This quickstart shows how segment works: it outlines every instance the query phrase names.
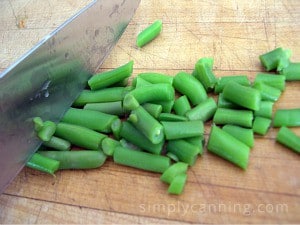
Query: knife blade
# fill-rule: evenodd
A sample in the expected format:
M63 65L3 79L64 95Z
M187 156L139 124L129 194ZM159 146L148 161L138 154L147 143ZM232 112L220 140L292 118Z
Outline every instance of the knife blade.
M59 121L65 112L84 88L89 77L98 69L122 35L135 12L141 0L95 0L88 5L54 31L45 37L34 47L13 64L0 75L0 195L7 186L24 166L26 162L38 148L42 144L35 135L32 118L39 116L44 120Z

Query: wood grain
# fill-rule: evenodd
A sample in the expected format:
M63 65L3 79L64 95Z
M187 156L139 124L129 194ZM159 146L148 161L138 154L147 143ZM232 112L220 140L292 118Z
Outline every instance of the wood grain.
M243 171L205 150L204 154L188 172L188 181L182 196L171 196L166 193L167 186L159 181L159 175L114 164L110 158L102 168L88 171L59 171L55 178L27 168L22 171L0 197L0 223L179 223L300 223L300 159L298 155L274 141L278 129L271 128L266 136L256 136L254 147L251 151L249 169ZM202 57L214 57L214 71L217 76L244 74L253 80L256 73L263 70L258 59L259 55L280 46L293 50L292 61L300 61L300 0L265 0L243 1L228 0L220 1L199 1L195 0L175 1L143 0L134 17L121 39L101 68L101 72L123 64L130 60L134 60L134 76L141 72L154 71L173 75L183 70L189 72L193 70L195 62ZM0 70L4 69L33 46L44 36L89 2L82 0L65 1L51 0L2 0L0 4L0 9L5 9L0 16ZM163 20L163 33L150 44L139 50L135 45L135 37L142 29L159 17ZM279 101L274 106L273 113L280 108L299 108L300 82L289 82ZM210 123L205 126L206 140L210 130ZM300 128L292 128L296 133L300 135Z

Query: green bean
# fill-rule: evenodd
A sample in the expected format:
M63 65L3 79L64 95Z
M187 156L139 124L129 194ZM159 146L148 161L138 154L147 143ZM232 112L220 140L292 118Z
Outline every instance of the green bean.
M224 88L223 92L224 96L224 98L236 104L251 110L258 110L259 108L260 103L261 99L260 92L257 90L251 87L244 86L235 82L229 82Z
M77 151L44 151L38 152L42 155L51 158L60 162L59 167L59 169L91 169L98 168L102 166L106 160L106 156L102 151L84 150L79 150Z
M284 126L280 128L279 132L278 132L276 137L276 141L282 144L291 149L297 153L300 153L300 137L295 134L292 130Z
M220 77L217 82L215 86L214 91L216 94L221 93L226 85L227 84L232 81L233 81L240 84L244 86L250 86L250 82L247 76L245 75L236 75L232 76L228 76Z
M260 91L261 95L261 100L269 101L273 101L274 102L278 100L281 94L281 91L278 89L268 85L262 82L255 82L253 86L256 89Z
M179 162L179 160L177 156L171 152L167 152L166 155L168 157L172 160L176 162Z
M285 89L285 76L283 75L278 75L263 73L258 73L255 78L255 79L254 83L258 82L262 82L268 85L278 89L282 91Z
M172 140L168 141L167 146L167 152L170 152L176 155L179 160L180 161L186 163L191 166L195 164L197 158L199 153L201 152L201 147L193 145L186 141L182 139L177 139L179 140Z
M34 153L29 160L29 161L26 162L26 166L30 168L38 170L52 175L58 170L60 162L56 160L46 157L38 153Z
M149 85L153 84L149 82L138 76L137 76L132 83L134 84L133 86L137 88L143 87Z
M281 68L287 66L287 62L291 55L291 51L289 49L285 50L284 50L281 48L277 48L273 50L264 54L260 55L259 58L261 62L261 63L265 68L268 71L276 69L279 71L284 68Z
M66 123L73 124L81 126L86 127L93 130L105 133L110 133L111 131L111 125L114 120L118 118L117 116L96 111L83 109L70 108L65 114L62 119L61 121Z
M121 139L119 140L121 141L119 141L122 147L134 150L141 151L143 150L139 147L135 145L127 140L123 138Z
M221 92L218 96L218 108L224 108L235 109L239 109L243 108L243 107L236 104L224 98L224 94L222 93Z
M274 127L279 127L284 126L291 127L300 126L300 108L296 108L292 109L278 109L275 113L273 124Z
M204 122L205 122L211 119L217 109L217 105L215 101L212 97L210 97L205 100L192 109L186 112L186 117L190 120L200 120Z
M165 121L161 122L163 126L165 134L167 140L171 140L183 138L187 138L191 137L200 136L204 134L204 127L203 122L199 120L198 120L193 121L173 122L169 122Z
M178 162L172 165L167 169L164 172L160 177L160 180L166 183L170 184L176 176L180 174L184 174L186 173L188 168L188 164L182 162Z
M124 96L124 95L126 92L126 88L122 87L110 87L112 88L108 88L95 91L87 90L83 90L80 94L78 98L74 101L73 106L74 106L78 107L83 106L88 103L93 103L112 102L119 101L123 100Z
M126 122L123 122L121 127L120 136L128 141L141 148L151 153L156 154L160 154L162 150L164 142L158 143L160 144L154 144L147 138L129 122L128 121L124 121Z
M150 140L153 144L157 144L163 141L164 135L163 130L163 126L153 117L142 107L140 105L139 107L131 111L131 113L129 116L128 120Z
M190 104L188 100L187 96L184 95L180 97L175 100L173 107L174 110L177 115L184 116L186 112L190 110L191 108Z
M148 102L154 103L160 101L167 101L174 100L175 96L175 92L173 87L169 84L162 83L160 84L153 84L148 86L140 87L142 88L137 88L133 90L125 96L125 100L127 96L127 95L131 95L141 104ZM127 108L126 106L126 102L124 102L124 107Z
M88 80L88 84L92 91L93 90L97 90L108 87L127 78L132 74L133 68L133 61L129 61L129 62L119 67L112 70L99 73L93 76Z
M114 162L119 164L128 166L145 170L159 173L163 173L170 165L170 160L167 156L157 155L145 152L140 151L136 151L122 147L118 146L120 147L116 147L114 152L113 157Z
M171 184L170 185L168 189L168 193L170 194L174 194L179 195L183 192L184 188L187 178L187 174L183 173L178 175L173 179Z
M161 113L159 116L158 120L161 121L187 121L188 119L186 117L177 115L176 114L168 113Z
M122 128L122 123L120 119L117 119L113 121L111 125L111 129L115 138L119 140L121 136L120 137L120 133Z
M248 164L250 150L248 146L231 135L218 127L214 125L213 124L208 142L207 149L217 155L225 159L242 168L242 169L246 169Z
M175 100L172 100L168 101L158 101L153 103L158 104L162 106L162 112L165 113L170 113L172 110Z
M253 132L261 135L265 135L267 132L271 124L271 119L266 118L262 117L255 117L254 121L253 122Z
M280 73L281 74L285 76L286 81L299 81L300 79L300 63L290 63L289 65L281 70Z
M43 120L39 117L35 117L33 118L34 128L36 132L37 132L41 130L44 125L44 124Z
M133 110L139 107L140 105L140 104L135 97L131 94L127 94L124 98L123 102L123 106L124 110L129 110L127 111Z
M196 146L199 147L200 150L199 153L201 156L203 152L203 147L205 143L205 139L203 135L199 136L188 138L183 139L191 144Z
M237 139L244 143L251 148L254 146L254 137L253 130L248 128L245 128L238 126L228 124L222 127L223 130L231 135Z
M43 142L43 144L44 146L52 148L56 150L62 151L66 151L70 150L71 144L69 141L53 136L52 136L50 140L48 141Z
M150 42L157 37L160 33L162 29L162 20L156 20L155 22L150 25L138 34L136 41L136 45L141 48L142 47Z
M274 102L270 101L261 101L260 104L259 110L255 111L254 112L254 116L259 116L271 119L272 117L273 106Z
M215 76L213 72L213 62L214 62L213 58L200 58L195 65L195 71L194 75L202 84L207 92L213 90L217 82L217 78Z
M158 104L148 103L144 103L142 106L147 112L155 118L158 118L162 111L162 106Z
M248 110L239 110L222 108L218 108L215 113L214 118L213 116L213 121L215 124L224 125L226 124L239 125L239 126L251 128L252 127L253 113L252 111Z
M101 141L107 136L105 135L85 127L80 126L61 122L57 124L57 127L55 132L55 136L62 138L77 146L85 148L94 150L98 150L101 149Z
M102 149L104 154L108 156L112 156L116 147L121 145L121 143L120 142L108 137L107 137L103 139L101 143Z
M180 72L174 77L173 84L174 88L179 92L184 95L186 95L193 105L196 105L207 99L207 94L204 87L203 86L200 81L199 82L196 78L189 74L184 72Z
M146 73L139 73L137 77L143 78L145 80L153 84L162 83L166 83L172 85L173 83L173 78L174 77L159 73L148 72Z
M45 121L44 123L43 121L43 126L41 128L38 132L38 134L37 134L39 138L43 141L49 141L54 134L56 129L56 124L54 122L50 121Z
M84 106L83 109L87 110L91 110L98 111L104 113L120 116L123 116L125 113L122 106L122 101L113 101L115 102L111 102L93 103L89 103Z

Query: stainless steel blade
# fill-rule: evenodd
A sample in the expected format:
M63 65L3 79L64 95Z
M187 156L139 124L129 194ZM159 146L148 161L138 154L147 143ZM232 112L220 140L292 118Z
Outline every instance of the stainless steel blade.
M124 31L138 6L141 0L99 0L91 3L49 35L0 75L0 194L22 168L26 162L41 144L33 130L32 118L38 116L46 120L59 121L62 116L85 86L87 80L98 68L110 52Z

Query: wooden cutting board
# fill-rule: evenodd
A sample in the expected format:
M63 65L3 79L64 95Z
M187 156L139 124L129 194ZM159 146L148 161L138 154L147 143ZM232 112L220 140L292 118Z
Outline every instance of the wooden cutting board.
M168 195L166 185L159 181L159 175L117 165L109 159L102 168L86 171L62 171L57 173L55 178L26 168L22 171L0 197L0 223L181 223L185 222L202 223L300 223L300 156L275 142L275 137L278 129L271 128L265 137L256 136L255 146L251 151L249 166L245 172L205 150L204 154L188 172L188 181L183 194L179 196ZM140 72L153 71L174 75L179 71L191 72L196 61L202 57L214 57L214 72L218 76L245 74L252 80L257 72L263 71L258 59L259 55L278 47L290 48L293 52L292 60L300 62L300 0L211 1L199 1L195 0L175 1L143 0L134 18L119 42L103 65L102 70L112 69L134 59L134 76ZM1 11L0 20L0 65L1 71L28 50L44 36L90 1L76 0L61 1L57 0L2 0L0 4ZM135 38L140 31L156 19L163 19L163 31L155 41L140 50L135 45ZM274 109L300 107L300 82L289 82L279 101L275 105ZM207 139L210 126L208 125L205 132ZM300 136L300 128L292 129Z

